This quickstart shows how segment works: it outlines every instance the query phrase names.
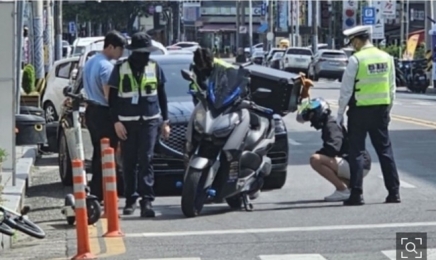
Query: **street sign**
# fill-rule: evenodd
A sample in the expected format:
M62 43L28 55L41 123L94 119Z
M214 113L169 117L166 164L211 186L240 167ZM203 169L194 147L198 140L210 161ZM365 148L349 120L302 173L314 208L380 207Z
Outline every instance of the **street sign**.
M266 36L268 41L272 41L274 37L274 34L272 32L268 32Z
M247 27L245 26L240 26L239 29L239 33L242 34L246 34L247 32Z
M76 26L75 22L69 22L69 28L68 26L69 30L70 35L71 34L75 34L76 32Z
M362 17L362 21L363 25L374 25L376 21L376 11L375 7L364 7L363 10Z
M342 10L343 29L349 29L355 26L356 26L356 17L358 3L357 0L344 0L343 3Z
M382 2L382 15L385 16L391 16L395 17L396 13L396 1L388 0L386 0Z
M263 2L261 6L261 15L264 16L266 15L266 11L267 7L266 2Z
M373 1L373 6L375 9L376 10L375 15L375 23L373 26L372 35L372 39L379 40L385 39L385 29L384 18L382 14L382 8L385 1Z

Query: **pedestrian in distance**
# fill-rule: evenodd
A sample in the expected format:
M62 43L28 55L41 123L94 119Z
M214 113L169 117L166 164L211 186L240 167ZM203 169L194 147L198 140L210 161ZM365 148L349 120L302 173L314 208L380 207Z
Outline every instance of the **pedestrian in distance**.
M86 62L83 71L83 78L84 90L88 100L87 108L85 113L85 117L93 146L92 167L92 178L90 186L91 194L94 195L101 201L103 200L102 181L102 175L101 148L100 143L102 138L109 138L111 147L116 149L119 141L116 134L112 121L108 104L109 87L108 82L114 66L110 60L118 60L122 55L127 41L118 31L110 31L105 37L103 51L96 55Z
M144 32L138 32L131 37L131 44L126 47L132 52L128 58L119 62L115 66L109 82L110 87L109 102L113 122L117 136L121 139L122 160L124 177L126 202L123 211L124 215L132 215L136 208L136 201L140 196L141 217L155 217L155 213L152 207L152 203L155 199L154 188L154 174L152 162L154 148L160 129L164 138L169 138L170 128L168 118L167 98L164 87L165 77L158 64L150 59L150 53L158 49L152 42L151 37Z
M349 161L351 173L350 183L351 191L349 199L344 201L344 205L363 205L363 173L364 157L362 153L365 149L365 141L368 132L372 144L377 154L383 175L385 186L388 191L388 195L385 200L386 203L401 203L399 192L400 182L389 136L388 126L390 121L390 112L394 101L396 88L395 81L395 69L393 57L375 47L371 42L371 26L357 26L343 32L356 51L350 58L342 79L337 118L337 123L342 126L345 111L348 105L347 115L348 119L348 135L350 148L349 153Z
M350 194L349 187L350 173L350 169L347 155L349 150L346 129L338 125L335 119L331 114L330 106L327 102L320 98L308 100L309 101L302 105L297 114L297 121L301 123L308 122L317 130L321 130L321 137L323 141L323 145L321 149L315 152L310 158L310 164L312 168L333 185L336 189L331 195L324 198L327 201L331 202L344 201L349 198ZM371 166L371 159L369 154L366 150L364 153L364 177L369 173Z

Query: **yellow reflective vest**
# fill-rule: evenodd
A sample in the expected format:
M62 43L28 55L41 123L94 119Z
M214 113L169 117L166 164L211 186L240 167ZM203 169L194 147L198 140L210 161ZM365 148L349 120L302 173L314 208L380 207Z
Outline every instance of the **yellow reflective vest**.
M389 77L392 70L391 56L375 47L369 47L371 48L366 48L354 54L358 61L358 68L354 90L354 95L356 102L356 106L361 107L365 106L386 105L391 104L390 87Z

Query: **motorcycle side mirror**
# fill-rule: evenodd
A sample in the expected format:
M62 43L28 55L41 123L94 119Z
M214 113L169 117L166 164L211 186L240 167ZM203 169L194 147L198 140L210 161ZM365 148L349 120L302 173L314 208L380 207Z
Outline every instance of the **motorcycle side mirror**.
M181 74L184 79L188 81L192 81L194 80L193 77L192 73L188 70L185 69L181 70Z
M67 95L70 91L70 87L69 86L65 86L63 89L63 92L64 96L68 96Z
M263 88L259 88L257 89L253 92L252 96L258 98L266 98L270 95L271 91L270 89Z

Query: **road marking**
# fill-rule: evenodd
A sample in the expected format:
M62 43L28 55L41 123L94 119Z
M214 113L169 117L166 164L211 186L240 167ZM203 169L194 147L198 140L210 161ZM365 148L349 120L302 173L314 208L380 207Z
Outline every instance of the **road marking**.
M100 258L119 255L126 253L126 249L123 237L104 237L103 239L106 246L106 251L103 255L98 255L98 258ZM102 226L103 233L104 235L107 231L107 219L100 219L100 222Z
M413 185L400 179L400 187L404 188L408 189L406 188L413 189L411 188L415 188L417 187ZM383 179L383 176L382 175L378 175L379 178L382 179Z
M294 145L298 145L296 146L301 145L302 145L302 144L298 142L291 138L288 138L288 140L289 144Z
M419 119L403 116L396 115L394 114L390 114L391 119L395 120L396 121L404 122L406 123L418 125L434 129L436 129L436 122L434 121L425 120ZM334 104L330 104L331 108L332 107L338 108L338 105Z
M95 255L97 255L102 252L101 251L99 238L97 226L95 225L92 225L88 226L89 237L90 247L91 252Z
M159 258L143 259L138 259L141 260L201 260L201 258L197 257L185 258L181 257L183 258Z
M249 234L272 233L285 233L300 232L321 231L344 230L356 230L392 228L421 227L436 226L436 222L411 222L407 223L393 223L375 224L353 225L343 225L321 226L295 227L266 228L250 229L241 229L219 230L193 231L164 232L133 233L126 234L126 237L130 238L151 237L170 237L193 236L208 236L217 235L240 234Z
M259 259L262 260L328 260L319 254L289 254L287 255L259 255Z
M383 254L391 260L396 260L396 250L384 250L386 251L381 251ZM436 260L436 248L427 248L427 259L430 260Z

